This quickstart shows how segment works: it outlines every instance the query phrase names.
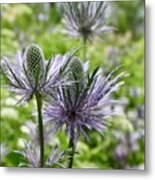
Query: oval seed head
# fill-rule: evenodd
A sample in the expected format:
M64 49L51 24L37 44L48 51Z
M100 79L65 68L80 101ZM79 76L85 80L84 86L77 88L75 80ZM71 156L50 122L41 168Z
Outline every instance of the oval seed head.
M84 83L83 79L84 73L82 61L76 57L73 57L69 65L69 80L73 81L73 84L69 87L71 96L73 101L75 98L76 100L76 95L77 97L83 87Z
M70 63L69 66L69 70L71 71L70 76L74 76L72 77L69 78L74 78L74 80L80 80L83 76L83 66L82 61L77 58L78 57L73 57L73 58Z
M42 50L39 46L35 44L32 44L28 46L26 50L25 55L27 70L28 77L32 84L33 86L34 84L35 87L36 83L38 83L42 82L44 75L45 70L44 61L44 56Z

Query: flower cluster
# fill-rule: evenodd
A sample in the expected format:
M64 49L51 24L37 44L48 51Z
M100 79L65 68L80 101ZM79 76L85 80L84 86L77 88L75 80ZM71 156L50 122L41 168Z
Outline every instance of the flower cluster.
M114 105L120 103L111 95L124 83L123 79L128 75L124 72L118 73L119 67L117 67L106 76L105 75L103 69L98 67L91 73L88 71L89 67L89 62L84 63L79 57L75 56L77 50L61 55L56 55L48 60L45 59L42 49L37 44L30 44L26 49L23 55L19 53L13 61L3 58L1 65L1 71L8 82L9 86L9 90L22 97L19 102L29 102L34 96L36 100L38 120L36 124L32 122L27 122L26 127L28 128L31 139L30 141L25 143L25 149L21 153L27 160L27 166L32 167L52 167L56 165L63 167L60 162L64 160L66 156L65 151L61 153L59 146L52 148L52 153L46 158L44 145L51 140L51 136L65 125L66 129L66 132L70 140L68 149L70 153L68 158L69 162L68 167L72 168L75 146L80 135L83 135L87 139L89 139L88 132L94 130L102 134L106 129L108 125L107 117L119 114L113 107ZM96 36L108 31L112 31L114 29L106 25L107 6L107 2L75 2L73 3L63 3L62 7L64 14L63 22L67 33L72 36L78 37L82 37L84 44Z

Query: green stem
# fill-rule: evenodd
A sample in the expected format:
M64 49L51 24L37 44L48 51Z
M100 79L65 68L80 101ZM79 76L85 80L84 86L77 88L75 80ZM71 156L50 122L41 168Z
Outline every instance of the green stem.
M87 51L86 46L86 40L84 36L83 39L83 58L85 62L86 60L86 49Z
M37 91L35 95L36 97L37 106L38 114L38 122L39 130L38 128L39 132L39 136L40 150L40 167L44 167L44 136L43 127L42 112L42 99L38 92Z
M75 128L71 127L71 133L69 143L69 149L71 149L70 155L69 158L68 168L72 168L74 157L75 148L74 141L74 129Z

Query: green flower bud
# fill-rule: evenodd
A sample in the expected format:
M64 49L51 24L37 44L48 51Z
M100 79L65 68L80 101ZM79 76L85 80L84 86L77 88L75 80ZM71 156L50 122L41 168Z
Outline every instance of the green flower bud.
M74 76L70 78L74 78L76 80L80 80L83 76L83 65L81 61L81 59L80 61L77 57L73 57L73 58L70 63L69 65L70 75L70 76Z
M73 84L69 87L70 91L70 92L72 99L76 99L75 98L81 90L83 87L84 83L83 79L84 75L83 65L81 59L80 61L77 57L73 57L69 65L69 80L73 81Z
M44 60L44 56L42 50L39 46L35 44L32 44L28 46L25 53L26 64L27 68L28 76L32 84L35 85L37 81L38 82L39 82L43 80L44 73L45 71Z

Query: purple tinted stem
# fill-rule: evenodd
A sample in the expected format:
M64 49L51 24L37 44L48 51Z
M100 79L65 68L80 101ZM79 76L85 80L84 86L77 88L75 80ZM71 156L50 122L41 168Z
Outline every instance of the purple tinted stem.
M69 149L71 150L69 158L68 168L72 168L74 157L75 146L74 141L74 129L75 128L71 127L71 133L69 143Z

